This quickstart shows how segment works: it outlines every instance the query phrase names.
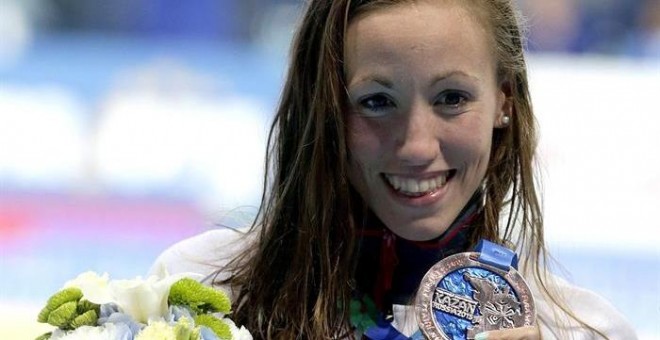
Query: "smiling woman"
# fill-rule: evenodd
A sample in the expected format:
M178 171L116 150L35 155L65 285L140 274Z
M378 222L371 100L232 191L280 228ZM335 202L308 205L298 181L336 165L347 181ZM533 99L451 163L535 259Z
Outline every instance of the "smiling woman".
M446 231L481 184L487 169L491 148L493 128L504 128L503 117L511 115L510 101L506 98L504 84L497 80L496 63L489 47L487 34L465 8L442 2L421 2L410 5L393 7L360 15L348 29L345 50L345 70L351 110L347 118L348 146L351 156L349 175L352 184L384 224L398 236L417 241L433 239Z
M267 167L275 172L266 178L260 212L246 238L228 229L209 232L177 244L160 257L154 268L215 274L213 283L233 291L236 303L234 317L260 339L320 339L335 338L402 339L422 337L411 303L426 272L438 262L485 244L498 244L497 253L509 256L505 270L515 266L517 257L504 246L514 247L521 255L521 273L527 280L536 303L536 313L524 327L507 322L515 311L501 310L503 303L491 308L503 329L477 334L465 333L455 339L589 339L601 337L612 339L635 339L635 334L625 319L607 302L596 295L558 280L547 271L542 217L533 170L536 141L535 121L529 96L521 32L511 0L476 1L382 1L310 1L294 42L288 76L270 134ZM521 294L494 285L499 281L465 272L468 277L491 289L492 296L509 303ZM212 255L211 261L191 261ZM484 314L473 317L486 323Z

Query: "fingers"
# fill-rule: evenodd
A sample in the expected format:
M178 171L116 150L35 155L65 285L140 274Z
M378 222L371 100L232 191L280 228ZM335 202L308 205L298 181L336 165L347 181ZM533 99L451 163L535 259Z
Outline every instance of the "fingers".
M477 334L474 339L477 340L541 340L541 336L539 331L536 326L527 326L523 327L511 329L507 329L492 331L485 332Z

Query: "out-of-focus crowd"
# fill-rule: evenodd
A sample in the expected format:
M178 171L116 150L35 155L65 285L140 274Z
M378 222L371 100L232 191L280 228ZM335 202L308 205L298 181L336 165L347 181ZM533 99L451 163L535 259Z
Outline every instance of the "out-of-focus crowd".
M249 42L262 39L264 34L268 34L268 39L275 39L272 34L273 27L289 27L296 18L297 9L305 2L298 0L195 0L189 1L167 0L119 0L107 2L80 0L4 0L0 5L3 26L0 30L0 37L18 29L13 26L22 20L42 31L108 31L125 34L179 36ZM528 21L530 32L529 48L533 51L606 54L656 58L660 57L660 0L516 0Z
M609 54L656 58L660 58L660 2L655 0L519 0L523 12L529 21L530 32L529 49L534 51Z

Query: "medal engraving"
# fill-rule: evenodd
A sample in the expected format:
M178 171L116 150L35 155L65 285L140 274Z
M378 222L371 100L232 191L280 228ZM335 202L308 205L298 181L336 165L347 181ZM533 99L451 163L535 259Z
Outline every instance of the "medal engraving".
M477 306L477 302L463 297L461 296L439 288L436 288L432 305L433 309L443 311L461 318L464 318L473 322L475 311Z
M474 339L475 334L486 331L533 325L535 321L534 302L530 291L520 274L513 268L506 272L492 266L476 261L479 253L461 253L449 257L434 265L427 273L422 281L416 300L417 319L421 330L428 339L457 340Z

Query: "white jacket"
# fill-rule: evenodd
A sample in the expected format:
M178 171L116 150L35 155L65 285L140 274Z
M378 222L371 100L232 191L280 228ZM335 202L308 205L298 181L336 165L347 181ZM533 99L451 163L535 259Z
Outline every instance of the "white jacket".
M194 273L208 276L223 266L241 251L245 245L246 239L242 233L229 229L215 229L203 233L177 243L166 250L158 257L151 269L151 274L157 274ZM629 322L607 301L593 292L574 286L559 278L555 278L557 288L563 295L570 309L580 318L606 335L611 340L635 340L637 337ZM544 299L538 288L533 284L533 280L527 280L534 296L537 313L537 319L540 327L543 340L556 340L572 339L576 340L599 339L597 335L592 332L582 328L574 321L560 328L555 321L561 319L564 324L571 319ZM394 315L393 326L402 333L409 336L418 330L412 306L394 305L393 309ZM231 292L224 289L230 296Z

